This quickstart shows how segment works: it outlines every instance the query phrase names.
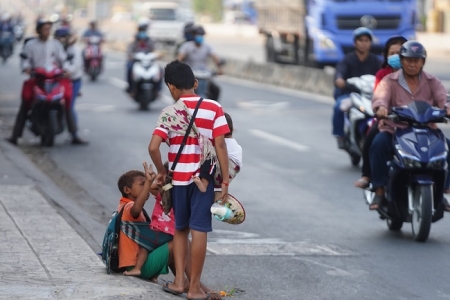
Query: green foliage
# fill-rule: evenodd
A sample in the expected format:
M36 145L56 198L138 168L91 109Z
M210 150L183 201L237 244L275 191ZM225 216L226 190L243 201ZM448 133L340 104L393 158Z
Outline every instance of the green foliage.
M194 10L197 14L207 15L211 17L214 21L221 21L223 16L223 9L222 0L193 0L193 4Z

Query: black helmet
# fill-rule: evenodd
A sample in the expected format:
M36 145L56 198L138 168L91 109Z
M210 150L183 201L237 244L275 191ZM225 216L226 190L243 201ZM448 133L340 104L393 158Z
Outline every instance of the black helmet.
M196 27L195 28L195 35L205 35L206 33L203 27L202 26L198 26Z
M427 54L425 49L423 45L417 41L406 41L402 46L400 52L400 57L421 58L426 59Z
M69 27L65 26L61 26L55 30L54 35L55 38L65 38L71 36L71 32Z
M387 49L390 45L397 44L402 44L408 41L407 40L405 37L398 35L394 35L396 36L392 36L386 41L385 46Z
M40 31L43 26L47 24L52 25L53 23L49 20L45 19L41 19L37 21L36 26L36 31L39 35L40 33Z

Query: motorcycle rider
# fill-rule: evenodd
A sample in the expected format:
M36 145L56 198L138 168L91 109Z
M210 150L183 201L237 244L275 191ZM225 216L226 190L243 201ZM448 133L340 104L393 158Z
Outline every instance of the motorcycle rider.
M40 20L36 25L36 31L39 37L28 40L24 46L21 56L22 56L21 65L22 72L32 76L32 70L38 67L46 68L50 65L55 65L64 69L67 63L67 55L62 45L59 41L50 38L52 22L47 20ZM24 82L22 89L22 99L20 108L16 118L11 137L7 138L10 143L17 145L18 138L22 136L23 130L27 119L28 113L31 108L34 98L34 93L35 79L32 77ZM64 86L65 91L64 98L67 112L70 108L70 104L72 95L72 86L70 81L66 79L61 79L60 84ZM77 132L74 126L74 122L68 122L69 132ZM70 113L67 117L70 118Z
M134 62L133 55L138 52L146 52L144 53L153 52L155 49L152 39L148 36L147 32L149 25L147 21L142 21L138 23L137 33L135 36L135 40L128 46L127 51L126 77L128 85L125 92L129 93L133 91L132 84L133 86L132 77L132 69ZM158 85L160 88L161 82Z
M355 51L349 53L336 65L335 80L335 86L334 97L336 101L334 107L334 112L332 120L333 128L332 133L337 139L339 149L345 149L344 124L344 113L340 108L341 102L348 97L353 90L346 84L346 80L353 77L359 77L366 74L375 75L381 67L381 63L377 56L371 53L370 50L373 38L372 32L370 29L363 27L359 27L353 31L353 38L355 49Z
M204 42L204 37L206 33L202 26L197 26L195 29L195 33L194 40L185 42L180 48L178 53L177 60L186 62L190 66L192 70L208 70L208 58L211 57L215 63L217 67L217 74L223 74L222 66L223 62L215 53L212 47L208 44ZM210 86L208 87L212 92L210 98L218 100L219 88L213 81L210 81ZM202 90L201 87L197 89Z
M104 36L98 29L97 21L96 20L92 20L89 24L89 28L83 33L82 37L82 41L86 43L88 43L90 37L98 37L101 39L99 45L104 42ZM83 52L84 69L87 70L89 66L88 65L88 61L86 58L86 48Z
M375 76L376 78L374 88L375 90L379 83L386 75L393 73L401 68L400 58L399 55L401 46L408 40L402 36L393 36L387 40L383 51L384 61L382 64L382 68L377 72ZM367 188L370 184L370 176L371 172L370 168L369 153L370 147L374 138L379 131L378 126L376 119L374 119L370 129L366 136L364 142L363 151L362 176L353 184L357 187L362 188Z
M9 39L2 42L8 44L10 48L10 53L14 52L13 51L14 43L14 26L12 22L12 19L9 13L3 13L1 17L0 26L0 36L4 33L9 33Z
M55 39L59 40L63 46L68 56L68 64L66 65L66 69L69 73L70 78L72 83L72 96L70 104L70 117L71 118L67 118L68 125L72 120L73 124L72 131L70 132L72 136L72 144L77 145L85 145L89 143L80 138L77 133L77 118L75 110L75 102L78 95L79 95L82 84L83 64L81 50L77 47L76 42L72 37L71 29L65 26L61 26L55 30L54 35ZM67 117L69 114L66 114Z
M438 78L422 70L426 60L426 51L423 45L416 41L408 41L402 45L400 52L400 59L402 68L397 72L387 75L380 83L374 93L372 101L372 106L374 111L379 119L379 132L374 139L370 149L371 181L376 194L370 208L372 210L377 210L384 204L385 198L385 192L384 188L387 182L388 172L389 169L387 163L392 155L393 151L392 136L395 127L406 127L402 124L397 124L385 118L387 117L391 108L407 105L415 100L421 100L425 101L431 105L441 108L445 108L447 101L447 91ZM450 206L444 197L445 211L450 211ZM447 107L447 115L450 115L450 107Z

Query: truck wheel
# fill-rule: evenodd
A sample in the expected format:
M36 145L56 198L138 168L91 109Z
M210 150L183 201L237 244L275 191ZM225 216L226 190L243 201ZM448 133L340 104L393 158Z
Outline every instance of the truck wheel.
M266 40L266 58L267 62L275 62L277 61L276 57L276 53L275 53L273 37L272 36L268 36Z

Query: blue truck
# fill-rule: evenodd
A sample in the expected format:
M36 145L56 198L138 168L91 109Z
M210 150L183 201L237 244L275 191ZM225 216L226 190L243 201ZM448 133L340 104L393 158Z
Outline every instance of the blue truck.
M374 35L372 52L380 56L386 40L393 35L401 35L408 39L415 39L415 28L418 23L417 16L417 5L416 0L257 0L255 4L258 17L257 23L261 34L265 35L265 45L267 61L278 63L289 63L315 67L333 66L344 57L344 55L353 50L352 31L362 26L372 29Z

